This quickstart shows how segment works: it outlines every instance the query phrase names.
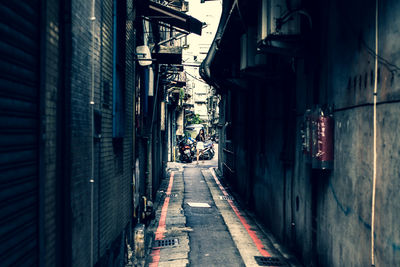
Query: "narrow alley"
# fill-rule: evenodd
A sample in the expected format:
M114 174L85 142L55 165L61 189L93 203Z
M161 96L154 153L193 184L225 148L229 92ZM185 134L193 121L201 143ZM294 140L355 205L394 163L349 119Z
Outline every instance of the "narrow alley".
M57 267L229 266L400 267L400 0L4 0L0 0L0 267L30 266Z
M242 207L230 193L228 188L221 183L215 171L218 162L216 158L208 162L184 164L180 163L168 163L168 175L157 194L159 204L156 214L156 219L148 229L149 233L154 233L154 240L148 243L150 252L146 261L151 266L301 266L296 259L281 247L272 236L263 230L254 218L254 214Z

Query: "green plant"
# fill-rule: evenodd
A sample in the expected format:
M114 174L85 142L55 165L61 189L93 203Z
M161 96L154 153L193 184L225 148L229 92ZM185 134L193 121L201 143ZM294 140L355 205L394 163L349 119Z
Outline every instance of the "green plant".
M199 124L203 123L203 121L198 114L194 114L188 118L187 119L187 123L188 125L193 124Z
M179 105L182 106L183 104L183 100L185 96L185 90L182 88L180 88L179 95Z

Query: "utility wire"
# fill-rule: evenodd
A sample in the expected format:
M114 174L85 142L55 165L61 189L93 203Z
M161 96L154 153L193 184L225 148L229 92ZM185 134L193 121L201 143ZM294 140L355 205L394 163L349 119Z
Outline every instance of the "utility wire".
M360 37L359 41L367 50L370 55L378 58L378 62L385 66L392 74L396 72L400 72L400 67L387 59L377 54L374 49L369 46L365 40L361 37ZM353 36L359 36L359 32L358 32L354 29L353 24L349 18L348 13L346 12L342 12L342 17L345 21L348 27L353 34ZM342 10L348 10L348 6L347 8L348 2L344 3L347 6L343 6L343 2L344 1L338 1L339 7Z
M368 52L370 54L373 56L378 58L378 60L381 64L386 66L391 73L392 71L392 73L400 71L400 67L399 67L393 63L390 62L386 59L376 53L373 49L368 46L364 39L361 38L361 43L364 45Z
M186 74L196 80L200 82L204 83L208 85L208 83L207 83L203 80L201 80L198 78L192 75L185 71Z

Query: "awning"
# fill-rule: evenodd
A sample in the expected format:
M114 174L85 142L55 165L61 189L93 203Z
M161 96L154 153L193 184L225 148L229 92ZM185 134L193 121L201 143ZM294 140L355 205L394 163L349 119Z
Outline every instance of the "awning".
M144 15L152 19L153 18L185 31L190 33L194 33L200 35L201 35L203 23L196 19L179 11L148 0L148 5L144 9Z

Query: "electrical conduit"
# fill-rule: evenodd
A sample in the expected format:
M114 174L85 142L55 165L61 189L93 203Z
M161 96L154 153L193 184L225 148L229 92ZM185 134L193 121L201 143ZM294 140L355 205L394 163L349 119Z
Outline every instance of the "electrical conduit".
M91 121L91 132L90 134L91 138L90 142L91 146L91 173L90 177L91 195L91 207L90 230L90 266L94 266L94 145L93 141L94 125L94 89L95 83L94 85L95 73L95 19L96 21L95 12L95 4L96 4L95 0L92 0L91 15L90 19L92 28L91 30L92 34L92 42L91 47L92 45L91 64L91 92L90 99Z
M378 80L377 82L378 74L378 0L376 0L375 21L375 73L374 82L373 105L373 179L372 196L371 219L371 266L375 266L375 257L374 253L375 247L374 231L375 207L376 182L377 176L376 170L377 166L377 86Z

